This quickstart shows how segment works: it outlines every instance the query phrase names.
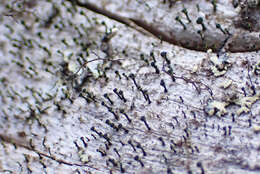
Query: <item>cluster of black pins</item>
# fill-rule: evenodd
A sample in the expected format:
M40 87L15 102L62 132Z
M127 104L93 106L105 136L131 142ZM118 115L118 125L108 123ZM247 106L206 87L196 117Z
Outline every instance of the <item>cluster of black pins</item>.
M156 74L160 74L160 70L159 69L155 63L156 62L151 62L151 66L155 69Z
M81 137L80 139L82 142L85 148L88 146L86 142L85 141L84 137Z
M182 11L182 13L184 13L189 23L191 23L192 22L188 14L188 12L186 8L183 8Z
M80 148L76 141L73 141L73 142L77 149L77 151L80 151Z
M109 138L107 133L105 133L102 137L106 140L109 146L113 145L112 144L110 138Z
M123 126L121 123L117 125L114 124L114 123L107 119L105 122L107 124L111 127L117 131L120 131L118 130L122 129L126 132L124 133L128 133L128 130L124 127Z
M187 29L186 26L182 21L179 16L176 16L175 20L179 22L183 27L183 30L186 30Z
M128 76L124 73L121 74L127 79L125 80L129 80Z
M169 141L171 142L170 149L176 154L177 153L174 147L176 146L175 142L173 140Z
M104 150L96 149L96 151L100 153L102 157L106 156L107 154Z
M114 112L112 108L106 105L105 102L101 101L103 102L101 104L107 108L109 112L113 114L116 120L119 120L119 116Z
M197 162L197 168L198 166L201 170L201 174L205 174L205 171L201 162Z
M123 126L120 122L120 124L118 126L119 129L123 129L125 133L129 133L129 131L124 127Z
M162 137L160 137L157 139L161 142L162 146L165 146L165 143Z
M112 145L111 141L106 132L104 135L102 132L98 132L94 126L93 127L92 126L90 130L94 132L100 136L102 138L103 138L108 142L109 146Z
M148 101L148 104L151 104L151 101L148 94L147 90L140 89L140 90L142 93L146 101Z
M108 119L104 122L107 124L111 127L117 131L119 131L119 128L113 123L109 120Z
M109 101L112 106L114 103L110 98L106 92L103 96Z
M113 91L122 101L127 102L126 98L125 98L122 90L119 90L118 92L117 88L114 88Z
M109 157L108 162L109 162L115 167L117 167L117 163L114 159L110 158Z
M103 136L103 133L102 132L98 132L95 128L94 125L92 128L91 126L91 131L95 132L97 134L101 137Z
M148 66L149 64L149 60L144 57L144 54L141 54L140 57L140 59L144 61Z
M134 83L134 84L139 91L141 91L146 101L148 101L148 104L151 104L151 101L148 94L147 90L143 90L137 83L135 77L135 75L131 73L129 76L130 80L131 78L132 80Z
M85 99L87 103L89 103L93 101L93 102L97 102L96 97L88 92L84 90L81 92L83 92L83 93L78 94L80 95L78 96L81 97ZM70 100L71 103L73 103L73 100L71 98L67 97L66 98ZM75 88L77 91L79 88L78 87ZM82 94L85 93L83 94L87 94L85 95ZM76 89L76 88L78 88L78 89Z

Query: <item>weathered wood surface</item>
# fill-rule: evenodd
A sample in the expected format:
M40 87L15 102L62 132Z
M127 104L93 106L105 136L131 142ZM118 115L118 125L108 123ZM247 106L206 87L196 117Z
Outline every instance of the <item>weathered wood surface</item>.
M255 44L255 49L259 47L258 23L254 23L250 31L239 28L233 22L241 18L238 7L234 8L231 1L218 0L216 12L210 1L178 1L169 8L170 2L133 0L123 1L88 1L98 8L91 11L74 3L73 7L69 1L3 1L1 8L0 91L0 173L141 173L259 173L260 167L260 120L259 90L260 58L258 51L252 51L251 46L245 47L245 43L251 35ZM211 48L218 53L213 53L201 46L191 48L179 43L184 42L184 36L193 41L201 39L197 32L202 27L196 23L197 17L203 17L207 29L203 37L221 46L222 50ZM178 37L176 45L158 39L157 30L166 33L170 30L176 32ZM103 8L127 21L127 26L113 17L107 18L103 12L97 12ZM225 44L226 35L213 27L219 22L223 29L227 28L231 35ZM152 30L138 24L137 20L153 24ZM182 11L184 7L189 11L191 22L190 24ZM256 7L250 7L248 12L257 16ZM187 27L185 31L181 23L175 20L178 15ZM232 41L238 50L230 50ZM198 13L196 4L201 7ZM241 39L233 40L245 36L245 40ZM241 51L244 53L230 53Z

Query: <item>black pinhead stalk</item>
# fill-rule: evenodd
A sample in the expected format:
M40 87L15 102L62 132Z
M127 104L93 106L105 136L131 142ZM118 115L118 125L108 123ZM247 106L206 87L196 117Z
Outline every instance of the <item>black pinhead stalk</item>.
M167 58L167 52L165 51L163 51L159 54L166 60L167 64L171 64L170 60Z
M132 72L129 76L129 78L133 80L134 83L138 90L140 88L135 79L135 76Z
M202 42L204 39L203 34L201 30L199 30L196 32L200 35Z
M146 156L146 153L140 143L139 144L138 142L136 147L142 150L143 156Z
M160 72L158 68L155 63L156 62L151 62L151 66L155 68L157 74L160 74Z
M141 165L143 168L144 166L144 165L142 161L141 160L137 154L134 158L134 160L138 161Z
M151 129L147 123L145 116L143 116L139 119L141 119L141 121L143 121L148 130L152 130Z
M203 18L201 17L199 17L196 22L198 24L202 25L202 30L205 31L206 31L206 28L203 22Z
M216 12L217 8L216 0L211 0L211 2L213 6L213 11Z
M107 93L106 92L103 96L109 101L111 105L115 104L113 102L109 97Z
M184 31L185 30L187 29L185 24L182 22L179 16L176 16L175 20L179 22L183 27Z
M122 113L127 119L130 124L132 121L129 117L124 111L123 109L120 109L120 113Z
M167 93L168 91L165 84L164 80L163 79L160 81L160 85L164 88L164 93Z
M125 98L122 90L121 89L118 93L121 97L124 102L127 102L126 98Z
M186 8L185 7L182 11L185 15L187 19L189 22L190 23L191 23L191 19L189 17L188 12Z
M201 162L197 162L197 168L198 166L201 170L201 174L205 174L205 172Z
M133 145L131 140L128 140L128 144L130 144L134 151L136 151L135 147L133 146L135 145Z
M226 32L224 31L219 23L217 23L216 26L216 28L220 30L223 34L226 34Z

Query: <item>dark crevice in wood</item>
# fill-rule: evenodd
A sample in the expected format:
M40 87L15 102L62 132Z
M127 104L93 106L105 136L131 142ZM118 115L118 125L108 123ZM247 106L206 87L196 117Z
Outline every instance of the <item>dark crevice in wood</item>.
M256 38L255 34L249 33L244 34L242 30L240 36L236 36L226 37L231 39L228 42L222 39L216 38L209 38L211 37L210 33L207 33L208 40L204 40L199 39L194 36L194 38L189 38L189 40L186 39L185 33L181 34L184 36L179 36L177 37L174 31L170 32L164 32L159 29L151 24L139 19L130 18L124 17L97 6L89 2L85 2L83 3L77 0L66 0L75 5L85 8L94 12L100 14L116 21L126 25L146 35L152 35L161 40L167 42L171 44L180 46L188 49L205 52L209 49L211 49L215 52L219 52L222 47L223 49L223 43L221 42L226 42L225 47L225 51L236 52L242 52L255 51L260 50L260 39ZM192 36L195 34L187 33ZM245 39L241 36L248 37Z

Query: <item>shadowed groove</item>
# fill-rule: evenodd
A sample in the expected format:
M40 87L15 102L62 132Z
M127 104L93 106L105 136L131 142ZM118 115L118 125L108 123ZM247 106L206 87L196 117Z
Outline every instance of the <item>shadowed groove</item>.
M260 41L258 32L249 32L245 30L239 29L234 29L230 37L227 35L217 33L217 30L213 31L209 30L203 31L204 39L201 38L197 32L190 30L184 30L180 31L177 29L172 28L170 31L165 30L165 26L160 24L158 25L148 23L145 21L140 19L124 17L97 6L87 1L83 3L77 0L68 0L73 4L87 9L107 17L121 23L126 25L146 35L152 35L157 38L168 43L179 46L189 49L197 51L201 51L205 52L209 49L211 49L215 52L219 52L223 47L225 51L234 52L241 52L256 51L260 49ZM227 42L227 44L222 44Z

